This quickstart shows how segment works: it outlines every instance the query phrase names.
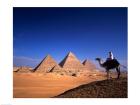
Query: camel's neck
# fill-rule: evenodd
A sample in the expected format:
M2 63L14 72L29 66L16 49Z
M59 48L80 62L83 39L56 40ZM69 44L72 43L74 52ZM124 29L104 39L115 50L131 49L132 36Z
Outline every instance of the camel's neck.
M102 60L99 60L99 63L101 67L103 67L103 63Z

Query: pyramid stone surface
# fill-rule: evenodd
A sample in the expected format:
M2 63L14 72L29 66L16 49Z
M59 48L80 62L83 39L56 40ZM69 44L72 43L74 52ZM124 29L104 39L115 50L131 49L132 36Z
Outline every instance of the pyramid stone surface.
M89 60L85 59L87 60L84 60L83 64L85 68L85 69L90 70L95 70L96 68L95 64L94 64Z
M75 71L80 70L84 67L83 66L81 63L72 52L69 52L67 56L61 61L59 65L64 69L67 70L74 70Z
M15 67L14 65L13 70L14 72L18 72L20 67Z
M18 67L18 69L14 72L23 73L30 73L32 69L32 68L24 66L20 66L22 67Z
M38 73L46 73L51 71L54 66L58 65L54 59L49 55L43 59L39 65L35 68L35 72Z
M50 71L51 72L61 72L62 70L62 69L58 64L54 66Z

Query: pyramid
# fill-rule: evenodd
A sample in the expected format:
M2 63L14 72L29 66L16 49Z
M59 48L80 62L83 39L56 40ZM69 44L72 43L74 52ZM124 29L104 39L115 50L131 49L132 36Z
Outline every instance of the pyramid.
M59 64L63 69L68 70L75 70L73 71L77 70L81 70L83 67L83 65L81 63L72 52L69 52L68 54Z
M58 65L54 59L49 55L48 56L44 58L41 62L34 70L36 73L45 73L50 72L50 69L51 71L53 67L57 65Z
M30 73L32 69L32 68L24 66L20 66L22 67L18 67L16 71L13 72L24 73Z
M84 65L85 69L90 70L95 70L96 68L95 64L94 64L89 60L85 59L87 60L83 60L85 61L82 63Z
M14 72L18 72L20 67L15 67L14 65L13 70Z

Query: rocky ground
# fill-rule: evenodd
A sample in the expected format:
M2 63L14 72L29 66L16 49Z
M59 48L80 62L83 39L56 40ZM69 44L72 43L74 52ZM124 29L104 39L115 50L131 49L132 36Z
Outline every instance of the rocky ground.
M128 92L127 85L127 79L126 77L122 77L119 79L115 79L111 78L113 79L98 81L94 82L84 85L78 87L67 91L62 94L55 97L56 98L127 98L128 96L127 90Z

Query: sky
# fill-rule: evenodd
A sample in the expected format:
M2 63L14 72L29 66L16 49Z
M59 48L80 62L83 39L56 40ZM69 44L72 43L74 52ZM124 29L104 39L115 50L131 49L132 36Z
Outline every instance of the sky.
M25 8L13 7L13 45L14 53L13 51L14 60L14 65L19 66L28 66L35 67L45 56L50 55L59 63L67 54L68 52L72 51L81 62L85 59L91 59L95 64L95 58L98 57L105 59L108 57L108 52L111 51L113 52L115 58L117 58L122 64L127 65L127 26L127 8L123 7L114 8L110 7L98 8L93 7L83 8L73 8L59 7L55 8L49 7L43 8L31 8L23 7Z

